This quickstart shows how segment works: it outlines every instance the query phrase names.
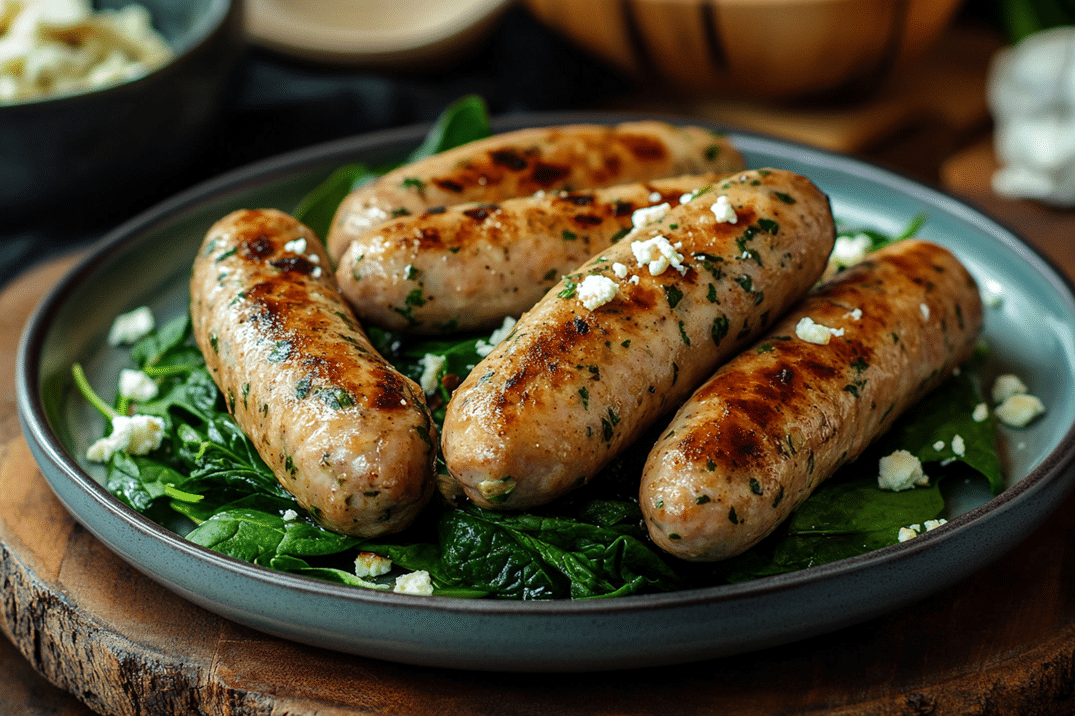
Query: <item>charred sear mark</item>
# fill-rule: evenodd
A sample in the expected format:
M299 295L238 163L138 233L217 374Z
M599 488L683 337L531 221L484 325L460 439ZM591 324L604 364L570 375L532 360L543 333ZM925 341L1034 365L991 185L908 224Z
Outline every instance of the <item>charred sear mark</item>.
M438 248L444 245L443 239L439 229L432 227L424 227L417 233L418 245L418 249L427 249Z
M561 197L562 200L568 203L578 206L588 206L593 204L596 198L591 194L568 194Z
M313 273L316 265L303 256L285 256L268 261L271 266L285 273L294 273L304 275L309 275Z
M588 227L600 225L603 221L602 217L591 214L578 214L573 217L573 221L578 225L582 227Z
M373 389L368 397L371 405L375 408L381 410L404 410L409 409L411 397L403 377L393 369L385 367L374 370Z
M490 215L497 207L494 205L483 205L481 206L463 211L462 213L475 221L480 223L490 216Z
M250 239L242 239L238 246L238 253L240 257L246 260L257 261L263 261L275 252L275 243L267 236L262 234Z
M633 214L635 208L634 203L620 200L615 202L614 207L614 216L619 217L627 216Z
M454 180L439 178L432 180L432 183L445 191L458 194L464 192L464 186L460 183Z
M570 174L570 167L568 166L551 164L543 162L538 162L534 167L531 177L532 181L541 186L548 187L561 181Z
M626 134L620 136L619 140L636 159L645 162L656 162L665 160L668 155L668 149L662 141L647 136Z
M513 171L522 171L526 169L528 165L526 159L513 151L509 149L503 149L490 152L490 158L492 163L506 168Z

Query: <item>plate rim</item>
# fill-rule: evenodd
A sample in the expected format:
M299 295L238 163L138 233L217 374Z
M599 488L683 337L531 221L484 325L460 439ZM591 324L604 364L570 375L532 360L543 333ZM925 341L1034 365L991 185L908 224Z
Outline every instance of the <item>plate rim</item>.
M1022 478L988 501L918 538L815 567L734 584L599 600L522 601L485 599L475 600L441 596L423 597L362 589L271 570L197 546L121 503L77 464L51 428L37 387L42 380L36 360L51 318L62 306L65 296L102 262L112 260L146 232L223 191L238 191L343 155L417 145L432 123L422 123L359 134L291 151L247 164L195 185L133 217L91 244L85 256L54 285L35 309L20 338L16 369L17 409L24 433L62 474L102 508L145 537L158 539L192 558L207 562L213 567L273 587L353 602L454 613L494 615L504 614L565 615L619 614L698 605L717 606L749 596L761 596L824 584L861 569L903 562L971 527L986 513L1001 513L1047 489L1075 465L1075 421L1043 460ZM854 156L701 119L649 113L599 112L553 112L498 116L490 120L494 132L544 124L605 123L650 119L705 126L762 146L791 148L834 167L855 166L858 174L896 184L916 195L922 192L972 223L987 226L1013 249L1047 268L1046 276L1059 285L1075 305L1075 283L1034 246L980 208L944 190L892 168ZM996 553L995 559L1016 546L1021 539ZM46 471L41 470L53 491L57 491ZM92 533L100 537L94 527L82 523ZM1072 489L1070 476L1063 491Z

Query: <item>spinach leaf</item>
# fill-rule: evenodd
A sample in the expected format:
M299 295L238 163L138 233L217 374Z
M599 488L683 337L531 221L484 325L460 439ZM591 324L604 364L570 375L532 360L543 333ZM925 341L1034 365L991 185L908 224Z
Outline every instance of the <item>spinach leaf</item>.
M339 553L354 547L359 539L330 532L304 520L285 520L281 515L250 508L235 507L216 512L188 534L186 538L195 543L241 560L272 568L273 562L285 557L308 557Z
M468 95L449 105L439 116L421 144L409 155L407 162L413 162L491 135L486 104L480 96Z

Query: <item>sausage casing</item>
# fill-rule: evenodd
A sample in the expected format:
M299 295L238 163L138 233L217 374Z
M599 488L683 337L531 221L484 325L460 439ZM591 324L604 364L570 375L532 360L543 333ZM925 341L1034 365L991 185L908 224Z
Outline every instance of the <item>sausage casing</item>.
M386 222L352 241L340 260L336 275L339 287L361 320L390 329L427 334L496 327L507 316L517 317L536 303L559 278L623 236L631 228L634 211L666 203L677 207L683 197L714 183L722 175L706 173L584 191L545 192L506 200L497 204L464 204Z
M951 253L935 244L909 239L878 250L864 262L841 273L806 298L755 345L721 367L681 408L647 459L640 487L640 502L652 539L667 552L690 561L715 561L737 555L765 537L841 465L858 457L873 439L885 431L902 412L943 380L970 354L982 327L982 305L974 279ZM807 342L796 334L796 326L803 317L837 332L825 345Z
M522 509L542 504L586 482L658 417L687 397L714 369L806 293L821 274L833 246L835 230L827 197L805 177L775 169L743 172L716 185L607 249L567 276L518 321L513 330L463 381L448 404L443 428L442 451L449 472L476 503L489 507ZM615 297L591 310L579 301L579 292L592 276L617 287ZM660 272L660 260L640 264L635 252L662 242L679 253L682 272L672 264ZM735 223L717 218L723 200L733 208Z
M370 184L353 191L338 207L327 240L332 259L337 262L351 241L378 224L398 216L419 214L431 208L471 202L493 203L542 191L592 188L684 174L736 171L743 166L742 158L727 138L702 127L681 126L655 121L638 121L614 125L570 125L516 130L476 141L393 170Z
M326 528L349 535L372 536L403 529L432 496L436 430L419 388L378 355L336 289L325 250L312 231L287 214L273 210L240 210L223 218L211 227L195 260L191 282L191 316L196 339L236 421L284 487Z

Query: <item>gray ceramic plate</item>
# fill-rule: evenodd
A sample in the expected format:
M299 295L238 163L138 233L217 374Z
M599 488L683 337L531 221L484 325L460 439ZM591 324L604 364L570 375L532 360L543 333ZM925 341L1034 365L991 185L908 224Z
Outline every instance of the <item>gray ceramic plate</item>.
M731 133L753 167L777 165L807 175L831 195L835 214L845 223L897 233L922 211L931 217L919 235L952 248L998 303L987 309L986 336L994 351L990 371L1015 371L1046 401L1048 413L1029 429L1002 433L1010 486L996 499L967 485L959 490L947 525L902 544L816 568L737 585L610 600L515 603L378 593L277 573L233 560L189 543L126 508L100 486L101 471L83 459L87 445L102 433L102 419L76 394L69 376L72 363L82 362L94 386L113 385L127 353L107 348L105 336L115 315L146 303L163 319L186 309L188 276L194 252L211 222L235 208L265 206L293 209L300 197L338 165L358 159L375 163L401 157L424 136L420 127L364 136L267 161L200 186L120 227L62 281L40 306L24 334L19 356L18 399L25 433L48 482L75 517L123 559L172 590L213 612L277 636L345 652L416 664L475 669L546 671L624 668L673 663L744 652L823 633L885 613L953 583L990 563L1030 533L1059 503L1071 485L1075 455L1075 302L1070 285L1041 257L1005 229L968 206L910 180L856 160L753 135ZM498 130L571 121L619 121L626 117L572 115L509 119L495 124Z

